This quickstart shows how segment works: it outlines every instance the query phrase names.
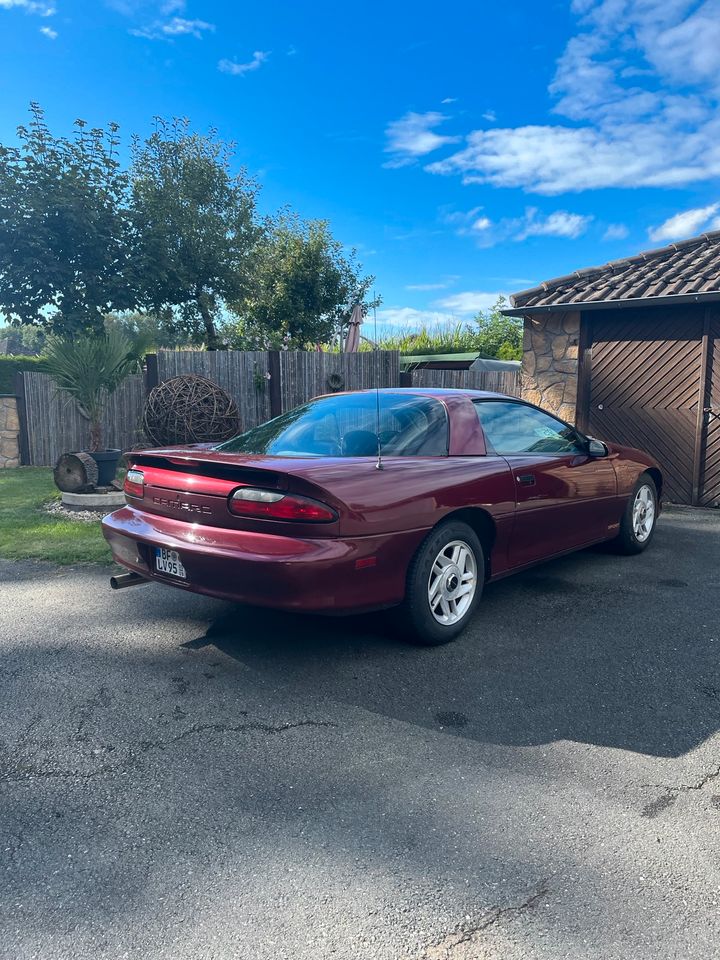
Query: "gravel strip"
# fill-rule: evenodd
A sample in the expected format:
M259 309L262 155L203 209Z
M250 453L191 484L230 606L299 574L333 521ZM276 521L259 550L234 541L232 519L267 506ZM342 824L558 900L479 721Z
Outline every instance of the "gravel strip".
M86 523L93 523L98 522L109 512L111 512L111 508L96 511L90 510L71 510L66 508L58 501L52 501L45 504L43 508L45 512L55 517L74 520Z

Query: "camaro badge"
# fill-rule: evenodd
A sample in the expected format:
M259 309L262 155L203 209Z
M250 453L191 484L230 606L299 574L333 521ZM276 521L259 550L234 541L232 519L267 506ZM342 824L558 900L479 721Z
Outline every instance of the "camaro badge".
M159 505L167 508L184 512L188 512L208 515L212 513L212 509L206 506L192 503L188 501L182 501L178 499L173 500L159 497L153 497L153 502Z

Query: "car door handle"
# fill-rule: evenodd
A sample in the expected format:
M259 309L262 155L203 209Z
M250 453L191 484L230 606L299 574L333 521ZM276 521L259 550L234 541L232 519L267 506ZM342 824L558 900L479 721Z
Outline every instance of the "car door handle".
M515 476L518 484L525 486L530 486L535 485L536 481L534 474L519 474Z

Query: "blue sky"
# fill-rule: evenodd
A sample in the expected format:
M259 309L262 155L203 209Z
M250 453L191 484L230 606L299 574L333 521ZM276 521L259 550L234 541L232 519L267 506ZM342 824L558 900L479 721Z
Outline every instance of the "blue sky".
M225 0L0 0L1 59L0 141L11 142L31 100L40 101L54 130L68 133L76 116L96 125L117 121L123 135L150 133L152 116L188 116L197 129L213 128L237 145L236 159L262 180L261 206L270 211L288 203L304 216L328 218L337 237L357 250L384 301L378 321L398 325L468 318L497 297L561 274L720 227L720 0L508 0L500 2L368 2L346 6L321 0Z

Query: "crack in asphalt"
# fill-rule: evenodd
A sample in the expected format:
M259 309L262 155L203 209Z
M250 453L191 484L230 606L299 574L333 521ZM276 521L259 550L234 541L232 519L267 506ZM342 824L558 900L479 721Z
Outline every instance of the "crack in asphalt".
M683 784L676 786L669 786L657 784L647 785L646 786L664 790L663 794L645 805L641 813L643 817L652 819L674 804L680 794L687 792L702 790L707 784L720 777L720 766L705 774L695 784Z
M249 721L234 725L219 723L197 724L171 738L154 740L142 740L138 749L131 747L127 750L125 759L113 764L105 764L88 771L54 768L46 769L34 763L23 762L21 758L7 751L8 756L3 765L6 769L0 769L0 784L23 782L32 778L86 781L131 766L140 759L141 755L155 749L162 750L192 736L210 732L223 733L262 732L271 735L278 735L290 730L304 727L327 728L336 728L339 724L327 721L301 720L279 724L272 724L259 721Z
M210 732L227 733L233 733L251 731L263 732L272 735L303 727L335 728L339 725L333 722L323 721L303 720L275 725L254 721L233 725L219 723L197 724L169 739L153 741L143 740L139 747L144 753L152 749L161 749L194 735Z
M475 951L480 944L481 934L505 918L514 918L535 908L540 901L549 895L548 879L538 881L536 890L521 903L502 907L491 907L489 913L483 920L470 924L464 924L435 943L425 948L422 953L416 956L415 960L478 960L478 955Z

